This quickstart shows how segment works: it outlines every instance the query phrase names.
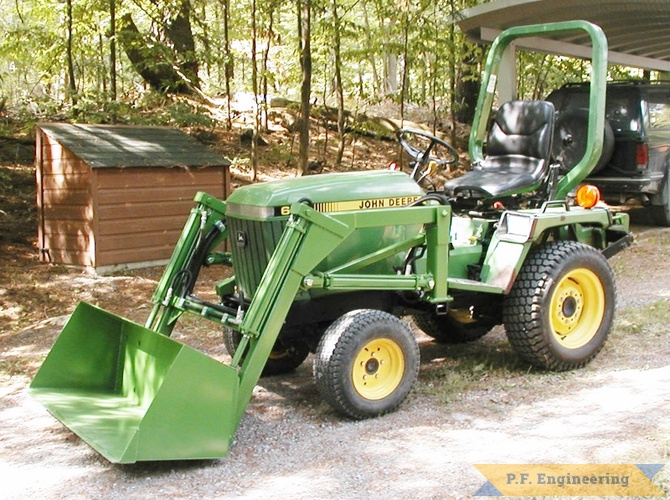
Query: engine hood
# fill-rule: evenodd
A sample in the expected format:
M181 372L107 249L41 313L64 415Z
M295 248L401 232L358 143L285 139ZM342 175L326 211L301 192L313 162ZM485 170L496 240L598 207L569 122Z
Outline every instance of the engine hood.
M256 184L240 187L227 198L227 213L232 216L268 218L274 216L283 216L288 215L291 204L298 202L307 202L319 211L329 212L397 207L406 205L421 197L425 193L405 172L385 171L372 171L315 175Z

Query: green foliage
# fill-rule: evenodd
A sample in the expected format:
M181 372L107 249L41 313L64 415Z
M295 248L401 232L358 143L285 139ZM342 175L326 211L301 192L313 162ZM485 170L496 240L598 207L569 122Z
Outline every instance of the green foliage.
M77 93L73 107L66 103L67 76L65 56L65 35L62 23L64 4L53 0L47 2L0 0L0 25L5 35L0 42L0 78L10 105L34 110L40 115L52 113L103 123L128 111L123 104L110 102L110 44L114 34L110 32L110 0L74 3L74 52ZM444 27L450 14L476 2L472 0L447 0L408 2L338 0L339 34L342 41L342 75L345 97L351 100L381 100L389 93L397 95L398 79L406 63L408 72L406 100L422 105L438 94L443 97L449 92L448 65L453 64L455 50ZM248 2L231 0L229 24L232 54L223 53L223 2L190 1L196 47L194 57L200 62L202 90L210 93L221 92L226 62L232 59L234 71L233 91L250 91L250 19ZM297 100L300 77L295 3L274 0L260 3L258 15L258 57L268 51L270 58L265 76L273 93ZM152 45L170 50L165 36L184 0L123 2L116 0L116 20L128 13ZM334 101L332 83L333 60L330 45L333 27L330 10L325 3L316 3L313 12L314 92L332 105ZM129 102L136 100L143 84L117 44L118 56L117 75L119 92ZM171 123L207 125L189 109L177 106L162 115ZM408 33L407 48L403 58L402 32Z
M148 92L132 105L117 104L116 115L119 122L131 124L152 125L172 125L180 127L197 127L210 128L214 126L215 122L206 108L194 104L184 99L169 97L156 92Z
M185 0L123 2L118 0L73 1L73 54L77 93L73 104L69 99L63 18L66 3L55 0L0 0L0 83L1 93L13 115L29 122L46 118L87 120L98 123L134 120L209 127L213 123L207 113L188 104L175 102L150 113L145 103L148 88L117 42L116 82L118 101L112 99L110 53L115 34L111 31L110 2L114 1L117 31L124 16L130 16L138 29L146 50L162 54L146 61L158 69L161 64L168 69L187 60L198 61L200 88L208 95L224 93L226 65L232 63L232 93L251 91L251 27L250 2L231 0L228 19L230 54L224 48L224 1L188 0L195 47L192 54L176 50L174 40L178 17ZM434 123L445 122L448 114L462 104L455 101L456 84L478 77L483 50L468 44L460 31L450 24L451 15L482 2L478 0L337 0L337 28L329 1L314 2L312 25L313 74L312 97L325 106L335 106L333 37L336 28L339 35L343 92L348 108L362 110L368 105L402 99L402 107L421 106L432 110ZM268 93L299 101L301 71L298 53L297 11L295 2L271 0L257 4L257 58L260 62L267 53L269 62L259 75L268 81ZM565 82L584 78L589 64L560 57L523 53L518 58L519 91L523 97L540 97ZM612 77L627 77L629 70L613 67Z
M517 86L520 98L535 99L541 99L545 97L553 90L566 83L585 81L589 79L590 63L584 60L543 54L524 52L518 51L517 56ZM641 76L634 69L612 66L609 70L609 79L627 79Z
M169 123L179 126L190 126L211 127L215 125L215 121L210 117L208 116L208 112L205 108L191 105L185 102L178 102L166 109L170 118Z

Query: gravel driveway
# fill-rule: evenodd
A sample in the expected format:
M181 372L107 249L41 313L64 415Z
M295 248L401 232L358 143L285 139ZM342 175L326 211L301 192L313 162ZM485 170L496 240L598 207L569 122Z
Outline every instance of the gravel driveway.
M669 231L637 226L638 244L612 260L619 286L619 318L609 343L593 363L580 371L565 373L531 372L515 361L501 327L466 349L437 345L419 332L422 360L418 386L397 412L377 419L355 422L340 418L321 402L311 377L311 358L293 374L260 380L228 458L212 461L140 463L120 466L106 461L54 419L25 393L29 378L66 320L64 315L13 336L0 335L1 359L22 359L22 370L0 380L0 498L150 498L164 496L194 498L416 498L462 499L472 496L486 480L472 464L487 463L666 463L670 454L670 351L666 333L634 321L634 311L664 305L670 296L670 237ZM655 483L670 491L670 466L658 473ZM216 347L213 356L224 356L223 347ZM449 379L449 365L460 378Z

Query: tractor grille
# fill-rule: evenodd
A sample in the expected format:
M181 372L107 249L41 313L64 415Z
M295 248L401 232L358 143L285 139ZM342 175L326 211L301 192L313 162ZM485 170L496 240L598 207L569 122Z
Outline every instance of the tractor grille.
M250 298L255 292L272 254L283 232L286 220L279 220L261 221L230 218L229 216L228 221L229 236L233 261L233 267L238 287L246 298Z

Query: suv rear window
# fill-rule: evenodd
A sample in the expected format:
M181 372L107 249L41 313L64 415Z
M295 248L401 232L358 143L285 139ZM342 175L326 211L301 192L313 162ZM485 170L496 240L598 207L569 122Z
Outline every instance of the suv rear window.
M628 131L639 131L641 126L640 119L640 111L636 103L638 101L630 90L624 92L624 89L608 88L608 93L606 101L606 117L615 132ZM548 98L555 106L558 111L563 111L567 109L580 108L589 108L589 99L588 88L572 88L568 87L557 91L551 94ZM670 121L670 114L668 118Z

